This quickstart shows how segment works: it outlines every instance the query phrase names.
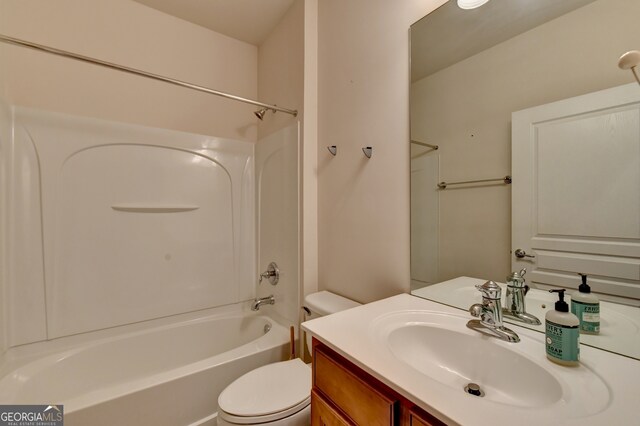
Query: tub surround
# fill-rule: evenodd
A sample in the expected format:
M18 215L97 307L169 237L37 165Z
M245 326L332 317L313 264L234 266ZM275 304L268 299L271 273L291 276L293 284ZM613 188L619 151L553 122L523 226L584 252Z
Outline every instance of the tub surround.
M215 422L218 393L239 376L262 365L282 360L288 354L289 326L298 322L298 186L298 126L297 122L254 143L63 114L10 105L8 120L0 116L2 152L8 151L0 167L7 181L7 199L0 205L5 251L4 290L2 334L6 347L0 353L0 404L60 403L65 405L65 421L70 424L174 424ZM283 272L278 287L256 287L257 265L264 258L277 261ZM264 292L274 293L276 305L263 308L258 314L249 311L250 302Z
M448 424L511 424L516 417L520 424L534 425L547 424L582 425L627 424L635 415L637 400L633 385L640 380L640 361L581 345L581 365L575 368L562 367L547 361L543 334L518 326L511 327L523 340L519 343L507 343L486 336L477 338L464 325L471 316L454 308L405 294L396 296L315 320L305 322L302 327L324 345L422 409ZM432 318L442 317L462 325L454 330L466 338L476 339L480 347L491 343L501 352L509 350L523 361L522 365L544 370L559 387L562 397L536 401L530 405L493 400L489 397L478 398L425 375L399 358L384 338L384 327L388 327L389 319L395 316L407 317L406 325L411 325L411 316L430 316L430 326L447 329L448 325ZM490 370L498 370L499 375L508 375L512 380L530 382L529 371L515 371L504 364L505 359L480 351L476 354ZM475 371L476 377L466 377L481 382L484 371ZM604 396L599 402L590 400L599 392Z

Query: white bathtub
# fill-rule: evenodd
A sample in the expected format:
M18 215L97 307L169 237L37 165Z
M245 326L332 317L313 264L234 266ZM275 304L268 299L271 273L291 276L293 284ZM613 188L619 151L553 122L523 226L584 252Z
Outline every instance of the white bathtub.
M224 311L159 320L150 325L135 324L124 330L115 329L94 333L90 336L77 336L15 348L8 351L0 368L0 404L64 404L65 425L194 425L215 424L218 394L232 381L244 373L261 365L281 360L287 353L289 334L285 328L267 317L244 311L238 307L226 307Z

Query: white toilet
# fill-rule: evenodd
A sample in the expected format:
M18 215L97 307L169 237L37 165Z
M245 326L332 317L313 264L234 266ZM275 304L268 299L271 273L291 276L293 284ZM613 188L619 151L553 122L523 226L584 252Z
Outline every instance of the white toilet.
M268 426L308 426L310 422L310 392L312 385L311 368L300 359L296 359L275 363L260 367L241 376L224 389L218 399L218 408L217 425L253 425L258 424ZM306 319L311 319L348 309L361 304L326 291L309 294L305 299L305 305L311 313ZM311 349L311 337L307 335L307 346Z

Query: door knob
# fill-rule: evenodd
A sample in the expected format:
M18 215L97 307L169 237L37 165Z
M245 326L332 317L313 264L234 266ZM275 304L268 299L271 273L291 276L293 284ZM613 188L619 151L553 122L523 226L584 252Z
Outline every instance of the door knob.
M535 255L531 255L526 253L523 249L517 249L514 251L514 255L518 258L521 259L526 257L527 258L535 258Z

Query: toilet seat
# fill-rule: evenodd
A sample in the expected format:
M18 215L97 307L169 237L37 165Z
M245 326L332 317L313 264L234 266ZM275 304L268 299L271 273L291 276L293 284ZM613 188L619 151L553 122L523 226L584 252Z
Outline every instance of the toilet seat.
M218 415L227 422L235 424L249 424L270 422L288 417L306 408L310 403L311 377L311 368L298 358L291 360L271 364L252 370L234 381L221 393L218 399L219 410Z

